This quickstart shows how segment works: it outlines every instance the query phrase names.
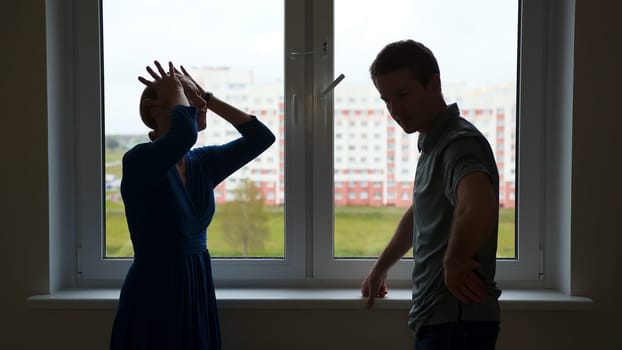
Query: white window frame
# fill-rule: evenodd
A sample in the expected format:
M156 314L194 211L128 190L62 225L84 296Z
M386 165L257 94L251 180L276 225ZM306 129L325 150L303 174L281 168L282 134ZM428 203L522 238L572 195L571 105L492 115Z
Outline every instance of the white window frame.
M333 174L333 98L320 98L319 94L336 77L333 68L333 0L297 1L285 0L285 72L286 158L285 259L213 259L214 278L222 283L247 283L272 285L277 282L326 281L332 285L342 280L358 284L375 262L371 259L334 259L333 248ZM77 265L78 285L87 286L101 280L118 285L123 279L131 261L127 259L103 259L103 224L104 220L102 174L103 140L100 41L100 5L98 0L72 0L73 30L68 33L73 48L74 112L67 120L75 121L75 152L70 164L75 164L76 186L75 209L77 240ZM521 6L520 75L518 109L520 113L518 133L530 142L519 142L518 178L517 209L519 220L517 227L519 260L497 260L497 278L502 286L543 286L543 265L545 174L544 151L551 130L544 127L546 88L545 82L547 1L523 0ZM389 271L391 280L409 283L412 266L412 259L403 259ZM291 52L313 52L292 57Z
M518 132L527 136L528 142L520 142L520 154L527 155L519 158L519 173L516 183L526 184L517 187L519 191L517 205L518 221L516 229L521 231L516 242L519 258L510 260L497 259L497 281L503 286L530 287L543 287L543 248L544 237L542 216L544 199L543 190L544 174L543 170L545 138L544 118L545 90L545 54L546 2L529 0L522 0L520 4L521 22L520 28L519 89L519 99L517 103L520 112ZM326 159L327 155L332 159L333 145L332 135L333 115L333 100L315 100L321 104L315 108L317 117L313 130L314 140L313 182L315 199L313 221L314 262L313 269L316 277L330 279L363 278L373 266L375 259L334 259L333 229L334 225L332 179L332 162ZM315 6L320 9L314 19L317 26L313 34L315 43L333 43L333 9L329 0L316 2ZM334 50L330 46L328 59L314 57L315 79L320 88L331 82L333 76L332 63ZM389 270L389 278L393 281L411 281L412 259L403 259Z
M131 263L131 259L103 259L104 242L103 238L104 216L102 185L102 111L100 31L101 8L99 0L80 1L73 0L73 11L77 29L74 34L76 65L76 120L83 121L76 126L78 138L76 142L77 195L78 259L78 285L88 285L93 281L104 280L118 282L123 279ZM286 173L291 174L286 182L285 206L285 257L281 259L215 259L212 265L214 278L224 283L250 280L275 281L304 279L305 239L308 228L308 197L296 195L293 189L304 188L307 181L306 163L299 161L305 159L305 142L296 142L308 138L308 109L298 107L308 89L304 73L306 57L302 55L291 61L288 54L284 52L286 73L285 89L290 92L291 98L285 109L286 121L285 157L294 161L285 162ZM285 44L286 52L306 50L297 43L305 43L305 22L295 18L305 18L305 8L301 2L287 1L285 5L286 19Z

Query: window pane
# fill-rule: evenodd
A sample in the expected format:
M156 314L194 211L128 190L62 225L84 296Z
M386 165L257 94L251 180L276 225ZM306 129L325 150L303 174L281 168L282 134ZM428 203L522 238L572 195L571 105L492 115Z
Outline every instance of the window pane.
M391 118L369 78L368 68L380 49L390 42L405 39L412 39L422 42L434 52L440 66L444 97L447 103L457 102L464 117L474 123L487 137L494 151L500 174L500 218L497 257L502 258L517 258L515 217L516 165L516 101L518 1L478 0L471 1L453 0L433 1L411 0L386 0L381 7L373 0L335 0L335 74L343 73L347 77L334 92L334 182L335 211L334 216L334 256L338 258L377 257L391 237L402 213L411 204L415 170L418 157L417 134L406 135Z
M121 158L124 152L137 143L147 141L148 130L141 122L138 113L138 101L144 86L136 79L138 75L149 77L144 68L156 59L163 63L172 60L176 65L183 64L202 87L235 106L256 116L266 124L277 137L277 142L256 159L232 175L215 189L216 214L208 230L208 246L213 257L284 257L284 145L283 66L284 6L281 0L256 1L232 0L217 3L201 0L104 0L102 12L103 24L105 139L105 257L132 257L132 249L119 190L121 175ZM238 132L225 121L214 114L208 112L208 128L200 134L195 147L225 143L238 137ZM242 213L252 216L251 220L239 220Z

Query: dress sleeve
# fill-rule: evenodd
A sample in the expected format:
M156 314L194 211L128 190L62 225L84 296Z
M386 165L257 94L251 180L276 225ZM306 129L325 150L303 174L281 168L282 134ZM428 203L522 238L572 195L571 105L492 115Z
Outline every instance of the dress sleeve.
M230 142L216 146L207 146L195 150L200 156L203 166L209 167L214 187L225 179L234 172L258 156L262 153L275 142L275 136L264 124L253 116L251 121L235 126L242 136Z
M153 142L144 143L136 146L127 152L123 158L123 182L128 186L147 188L153 186L163 179L168 171L186 154L195 143L197 139L196 107L180 106L172 107L170 125L168 132Z

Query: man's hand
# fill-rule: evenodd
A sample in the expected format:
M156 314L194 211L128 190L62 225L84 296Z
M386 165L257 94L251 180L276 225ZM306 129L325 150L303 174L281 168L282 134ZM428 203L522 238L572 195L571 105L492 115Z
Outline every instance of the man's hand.
M361 284L361 290L362 296L368 298L366 304L367 309L371 309L374 304L376 298L383 298L388 293L388 289L386 283L387 271L377 271L375 267L370 272Z
M484 284L480 276L474 271L479 267L479 263L470 257L469 259L457 261L455 260L448 260L444 261L444 271L445 285L454 296L463 303L478 303L484 300L487 292Z

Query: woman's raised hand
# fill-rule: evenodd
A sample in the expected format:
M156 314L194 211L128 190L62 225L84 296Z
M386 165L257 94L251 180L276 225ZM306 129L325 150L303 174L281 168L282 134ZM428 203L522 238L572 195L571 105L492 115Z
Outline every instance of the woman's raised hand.
M154 89L158 97L158 103L163 104L163 107L170 108L176 105L190 105L185 95L183 86L181 81L172 62L169 62L169 69L168 74L157 60L154 63L158 71L157 73L149 66L146 67L147 72L152 76L153 82L141 76L138 77L138 80L147 86Z
M182 64L180 67L182 71L184 76L185 76L192 82L199 93L201 97L205 97L203 96L207 93L206 92L193 78L186 70L183 66Z

